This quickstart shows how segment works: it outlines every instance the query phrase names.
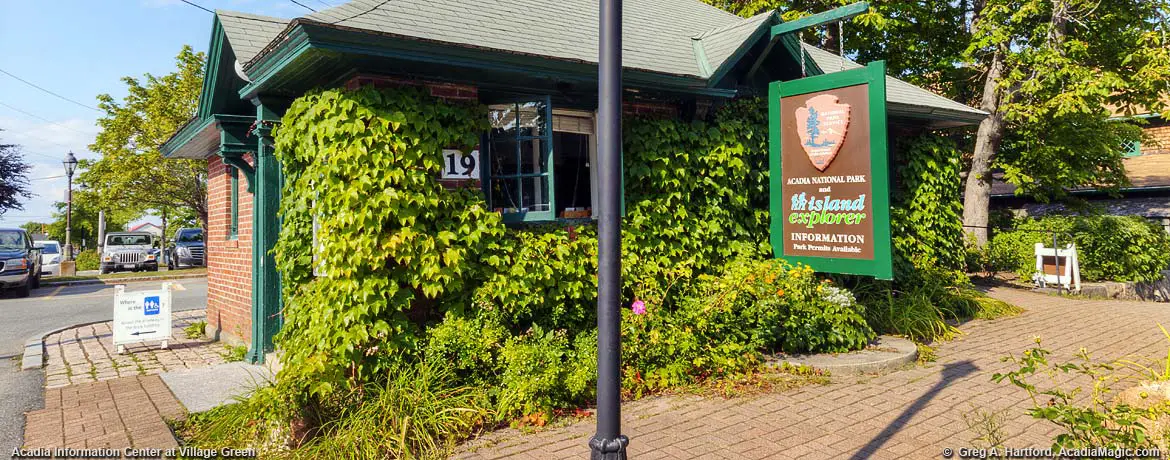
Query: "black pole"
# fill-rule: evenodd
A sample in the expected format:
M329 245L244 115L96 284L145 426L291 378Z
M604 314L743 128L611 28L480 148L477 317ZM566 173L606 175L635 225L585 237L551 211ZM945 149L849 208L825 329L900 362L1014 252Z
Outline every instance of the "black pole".
M68 171L67 178L67 215L65 245L65 255L63 260L68 261L73 260L71 237L71 222L72 200L72 171Z
M620 407L621 400L620 337L620 259L621 247L620 222L622 174L621 161L621 95L622 91L621 36L621 0L601 0L599 19L599 111L598 134L599 217L598 222L598 347L597 432L589 442L592 460L625 460L628 438L621 434Z

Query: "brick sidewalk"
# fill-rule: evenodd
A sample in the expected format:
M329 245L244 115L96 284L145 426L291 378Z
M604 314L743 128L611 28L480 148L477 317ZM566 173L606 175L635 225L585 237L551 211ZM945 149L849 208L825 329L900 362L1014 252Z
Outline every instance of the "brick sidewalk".
M204 320L204 310L173 312L173 338L165 351L156 343L127 345L125 354L118 355L112 341L111 322L99 323L70 329L48 336L45 340L47 354L45 408L26 413L25 448L75 448L170 448L178 445L165 421L184 418L186 411L157 374L169 371L210 366L224 362L222 344L205 339L187 339L183 329L189 325Z
M623 432L630 437L629 456L640 460L709 458L745 459L780 458L890 458L941 459L943 448L976 447L978 435L963 417L996 412L1004 415L1007 447L1048 447L1057 430L1050 422L1033 420L1023 412L1031 403L1022 389L990 381L992 374L1013 368L1000 358L1032 347L1034 337L1042 336L1044 347L1053 351L1050 362L1069 360L1083 346L1097 359L1112 359L1136 355L1165 360L1167 343L1156 324L1170 325L1170 305L1138 302L1074 300L1008 289L995 289L991 296L1022 306L1029 311L1017 317L991 321L974 321L960 326L966 335L937 347L937 363L875 378L853 379L820 386L805 386L794 391L731 399L687 397L650 398L623 405ZM593 417L564 427L527 435L511 429L491 433L462 447L459 459L588 459L587 441L596 427Z
M129 377L45 390L45 409L27 413L24 447L29 448L127 448L170 448L178 445L165 421L169 419L180 419L185 416L185 411L158 375Z
M190 324L205 320L205 310L190 310L173 313L173 338L169 343L168 349L160 349L158 341L142 344L126 345L126 354L118 355L112 341L111 322L99 323L66 330L46 337L45 346L48 357L45 382L47 388L58 388L73 384L96 382L131 376L151 375L172 370L210 366L224 362L222 344L213 342L206 338L188 340L183 330Z

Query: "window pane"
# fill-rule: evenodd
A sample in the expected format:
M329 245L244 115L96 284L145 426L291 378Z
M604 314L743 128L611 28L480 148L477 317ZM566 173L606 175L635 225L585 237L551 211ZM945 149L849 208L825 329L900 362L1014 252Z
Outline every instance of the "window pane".
M491 205L493 209L507 213L516 212L520 211L519 179L498 179L491 181Z
M539 177L531 177L523 179L523 202L526 210L530 212L547 211L550 209L549 204L548 181L547 175Z
M526 174L547 172L547 156L542 139L527 139L520 141L521 151L521 173Z
M500 139L492 141L490 145L491 153L490 158L491 162L490 169L490 175L495 176L515 175L518 173L517 160L515 151L516 147L516 141L511 139Z
M546 135L549 120L546 119L546 104L543 102L530 102L518 104L518 108L520 128L519 134L523 136L542 136Z
M549 121L546 116L547 106L544 102L526 102L517 104L497 104L489 105L489 118L492 138L522 136L546 136Z
M494 104L489 106L489 119L491 128L490 137L494 139L506 136L511 137L515 137L516 127L516 104Z

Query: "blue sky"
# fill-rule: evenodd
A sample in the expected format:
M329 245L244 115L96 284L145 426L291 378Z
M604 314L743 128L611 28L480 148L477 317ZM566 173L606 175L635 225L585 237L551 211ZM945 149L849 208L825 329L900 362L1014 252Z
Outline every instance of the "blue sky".
M207 52L212 14L176 0L0 0L0 69L70 99L96 108L98 94L107 93L120 100L125 94L122 77L169 73L175 69L175 57L183 45L190 44L196 51ZM31 172L33 198L24 203L25 210L12 210L0 217L0 227L17 226L29 221L50 221L54 202L64 200L66 184L61 160L70 149L80 158L96 158L87 148L98 132L95 123L101 113L55 97L0 72L0 142L21 144L26 159L34 166ZM189 0L208 9L224 9L287 18L303 15L309 11L288 0ZM298 0L304 4L319 10L328 5L341 4L343 0Z

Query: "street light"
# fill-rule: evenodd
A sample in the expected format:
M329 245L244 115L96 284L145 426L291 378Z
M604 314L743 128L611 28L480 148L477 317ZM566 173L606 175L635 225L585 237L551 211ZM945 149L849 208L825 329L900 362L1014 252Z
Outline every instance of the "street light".
M597 423L596 433L589 441L591 460L627 460L626 450L629 440L621 431L620 413L621 395L620 355L621 233L621 123L622 59L621 54L622 0L600 0L599 5L599 39L598 200L599 208L598 231L598 344Z
M72 178L78 162L73 153L69 151L63 162L67 178L67 215L65 241L65 256L64 260L71 261L73 256L73 249L71 243L71 221L72 199Z

